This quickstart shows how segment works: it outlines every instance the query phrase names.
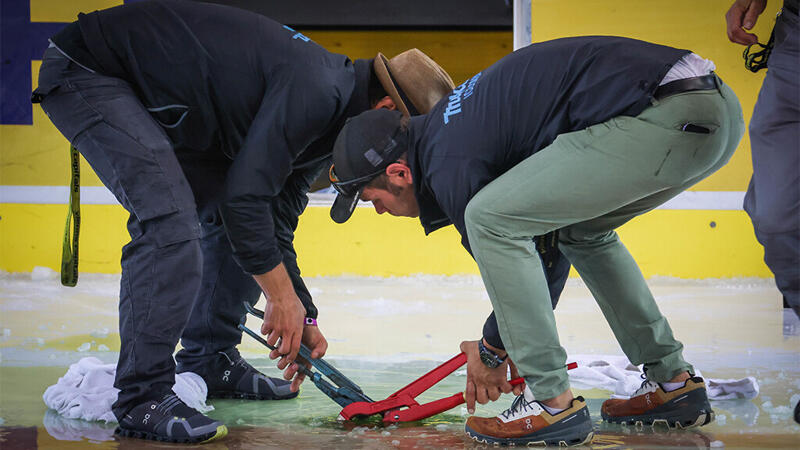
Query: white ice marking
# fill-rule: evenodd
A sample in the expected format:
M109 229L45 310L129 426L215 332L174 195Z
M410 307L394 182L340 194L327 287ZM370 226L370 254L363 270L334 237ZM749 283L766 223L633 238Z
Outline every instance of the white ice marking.
M89 334L93 337L101 339L107 338L109 334L109 329L104 327L99 329L94 330Z

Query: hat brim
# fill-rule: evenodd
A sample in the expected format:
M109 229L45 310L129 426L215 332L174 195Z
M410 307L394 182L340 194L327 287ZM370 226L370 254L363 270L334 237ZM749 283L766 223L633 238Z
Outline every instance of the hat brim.
M330 211L330 216L334 222L341 224L346 222L351 217L353 212L357 205L363 191L366 186L364 185L359 188L356 193L351 196L347 196L340 193L336 196Z
M384 89L404 116L410 116L409 110L402 98L396 85L390 74L388 67L388 60L380 51L374 59L373 65L373 69L378 80Z

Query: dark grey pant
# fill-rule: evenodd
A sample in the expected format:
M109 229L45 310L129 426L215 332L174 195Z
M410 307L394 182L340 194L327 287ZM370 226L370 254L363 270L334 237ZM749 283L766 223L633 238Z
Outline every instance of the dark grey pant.
M175 151L163 129L153 118L127 82L87 71L67 59L54 47L44 53L37 92L43 95L42 107L59 130L83 155L103 182L130 214L127 226L132 240L123 248L119 311L121 346L115 386L121 390L113 409L118 418L139 402L159 397L174 385L175 363L172 354L181 335L184 349L178 356L189 371L220 351L232 348L241 341L241 333L235 328L245 313L241 301L256 302L260 291L256 283L235 264L217 209L220 194L230 160L221 155Z
M764 246L766 263L774 274L776 283L788 303L800 317L800 30L798 16L784 9L775 26L775 46L768 61L768 71L760 92L749 127L752 153L753 173L744 202L744 208L751 217L758 241Z
M194 153L178 152L179 161L195 195L202 233L200 241L203 258L203 270L199 294L181 339L182 348L176 355L178 372L190 371L203 375L210 358L217 357L217 352L233 350L241 341L242 333L236 326L245 319L244 301L254 306L261 294L261 289L252 277L244 272L235 260L218 209L221 194L230 160L223 156L211 157Z

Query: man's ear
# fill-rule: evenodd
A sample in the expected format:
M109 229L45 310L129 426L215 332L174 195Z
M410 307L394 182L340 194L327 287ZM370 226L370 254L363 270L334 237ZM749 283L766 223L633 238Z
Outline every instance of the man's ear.
M396 185L397 184L402 184L409 185L413 184L413 180L411 172L409 166L402 161L398 161L389 165L386 169L386 173L390 181L394 181Z
M397 109L396 105L390 96L387 95L378 101L372 109L378 109L383 108L387 109L391 111Z

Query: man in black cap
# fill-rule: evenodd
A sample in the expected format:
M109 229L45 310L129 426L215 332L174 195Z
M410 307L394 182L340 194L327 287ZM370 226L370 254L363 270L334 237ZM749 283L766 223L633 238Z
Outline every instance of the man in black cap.
M634 260L613 230L637 215L653 209L726 164L743 135L742 110L735 95L713 72L714 64L688 51L620 37L578 37L538 43L517 51L458 86L427 114L409 119L390 111L368 111L350 120L336 140L330 178L340 193L330 213L338 223L348 219L358 198L373 203L377 212L419 218L427 234L452 222L462 237L462 243L476 260L495 313L503 347L496 346L490 336L460 345L468 357L466 395L468 410L512 390L506 379L510 358L530 388L496 418L469 417L465 431L477 441L506 445L545 444L572 445L590 441L594 430L585 401L572 395L566 372L566 353L559 343L547 282L535 238L549 235L575 267L595 297L625 354L635 364L644 364L646 380L630 400L607 400L601 408L604 421L637 424L665 423L671 427L701 426L714 419L702 380L682 357L682 344L674 338Z
M271 358L282 357L277 366L283 370L293 362L302 339L316 358L324 354L328 344L316 325L317 310L301 278L292 241L311 181L327 166L334 138L346 119L371 108L398 109L409 115L425 111L453 87L449 76L421 52L412 49L388 61L381 53L373 60L350 61L347 57L327 52L304 35L260 15L225 6L174 0L131 4L83 15L52 38L40 71L39 85L33 95L62 134L82 153L103 182L130 213L128 228L132 241L123 248L120 299L120 352L115 386L121 390L113 408L121 435L175 442L199 442L217 438L228 432L224 425L186 406L171 393L176 367L172 355L179 337L182 342L177 371L195 371L206 380L210 397L278 399L295 397L301 376L292 383L264 376L241 358L236 348L242 338L237 326L244 317L243 301L254 305L263 290L268 300L262 331L270 344L281 343Z

